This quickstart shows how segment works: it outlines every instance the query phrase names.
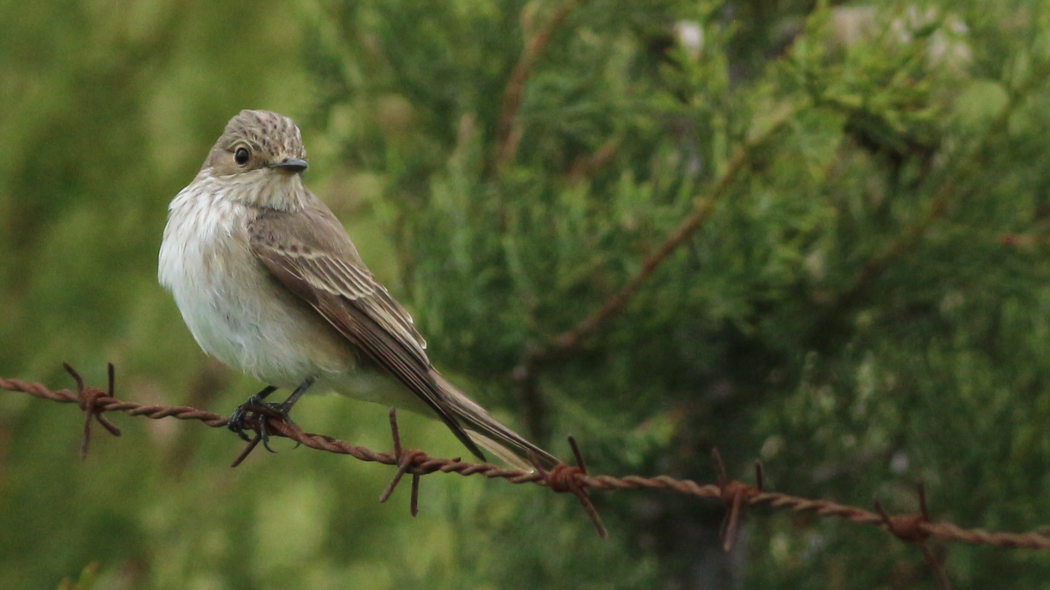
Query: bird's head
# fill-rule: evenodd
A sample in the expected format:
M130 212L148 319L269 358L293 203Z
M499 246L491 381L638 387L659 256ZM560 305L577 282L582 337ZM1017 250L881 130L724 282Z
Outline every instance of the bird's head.
M292 119L273 112L260 110L243 110L231 119L222 135L211 150L201 169L202 173L235 188L232 197L252 205L282 209L293 208L297 203L299 190L304 190L300 174L307 169L306 152L299 129Z

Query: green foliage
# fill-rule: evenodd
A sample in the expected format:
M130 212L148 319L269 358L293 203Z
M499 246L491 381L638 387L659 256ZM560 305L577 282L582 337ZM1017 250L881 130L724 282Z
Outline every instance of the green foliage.
M1013 323L1043 317L1042 252L1008 248L1002 236L1036 231L1047 173L1033 162L1045 158L1046 31L1018 21L989 23L981 5L784 9L767 17L765 33L725 19L727 5L584 2L555 33L534 66L518 113L515 156L507 163L506 102L496 88L558 7L523 6L523 38L505 34L506 11L484 3L446 28L477 30L469 50L482 46L484 59L465 64L455 33L429 34L423 12L406 19L410 3L348 4L318 38L365 39L361 23L388 22L356 48L318 42L312 62L323 84L322 116L376 120L339 137L346 161L380 177L374 203L406 262L404 280L437 359L476 379L481 391L511 393L526 355L595 311L633 277L701 199L715 208L701 229L668 257L624 311L579 348L534 367L541 398L520 398L560 434L579 435L605 471L640 469L710 479L705 450L717 443L741 466L760 451L776 485L805 494L868 503L874 492L909 510L910 481L925 480L941 513L973 526L989 520L1020 530L1047 518L1032 493L1044 478L1037 464L1048 459L1036 426L1020 426L1046 396L1039 354L1049 345ZM774 520L750 541L748 579L759 588L796 574L776 559L775 543L820 542L796 580L828 585L817 571L859 571L858 588L880 583L901 554L887 555L885 564L845 569L889 541L830 526L793 535L789 523ZM630 500L612 499L621 528L638 526L629 545L655 535ZM376 77L353 78L323 65L337 60L391 63ZM420 71L398 64L406 39L418 40L434 57ZM662 575L687 583L687 557L656 549ZM703 47L691 50L668 33L675 22L703 29ZM997 579L990 563L971 567L974 588ZM746 171L727 178L731 164L746 149ZM681 530L669 530L656 546L676 547ZM717 527L717 514L678 514ZM383 162L361 158L382 144ZM397 113L372 109L396 100ZM766 48L742 48L742 36Z
M120 19L92 5L26 6L23 26L0 24L0 142L7 157L0 159L0 374L64 384L58 362L68 360L101 384L105 360L117 362L120 395L227 411L259 385L206 363L153 277L165 203L188 182L226 118L246 106L280 110L300 120L312 162L308 183L339 213L373 269L414 313L435 363L488 407L564 456L564 435L574 433L596 472L674 475L712 482L709 452L717 444L733 476L746 479L757 456L773 490L866 505L876 496L893 512L915 511L914 482L925 482L935 519L992 529L1031 530L1050 520L1043 495L1050 456L1050 303L1048 250L1050 13L1039 2L895 2L842 6L833 2L587 1L456 0L443 2L325 0L296 6L133 3ZM127 434L114 442L97 435L89 461L76 464L76 413L14 394L0 394L0 587L50 587L97 560L100 588L332 587L859 588L935 585L917 552L877 530L761 509L746 515L743 541L727 556L719 548L720 507L666 494L595 494L613 538L600 542L572 498L494 482L436 476L423 479L420 518L405 515L406 491L375 507L390 471L288 446L230 472L234 440L194 425L118 420ZM956 588L1043 587L1050 565L1042 554L952 545L941 554ZM304 427L378 448L389 446L383 409L338 399L310 398L295 410ZM572 347L560 350L557 337L590 317L644 269L648 259L695 213L703 219L616 313ZM440 424L406 418L401 430L432 455L462 454Z

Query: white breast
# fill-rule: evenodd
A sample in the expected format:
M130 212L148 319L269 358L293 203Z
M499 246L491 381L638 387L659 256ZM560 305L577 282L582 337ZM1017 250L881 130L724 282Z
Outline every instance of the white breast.
M221 181L208 177L199 177L172 201L160 251L159 282L172 292L186 324L203 350L228 365L275 386L295 387L309 376L321 376L325 373L344 373L355 365L352 351L319 318L273 281L249 249L247 224L255 216L255 210L227 197Z

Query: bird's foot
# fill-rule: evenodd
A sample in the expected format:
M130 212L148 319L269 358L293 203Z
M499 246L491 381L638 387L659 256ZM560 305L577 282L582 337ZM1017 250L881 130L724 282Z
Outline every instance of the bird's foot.
M268 444L270 434L267 427L267 418L277 418L288 425L297 426L291 419L289 415L292 405L286 402L282 403L270 403L263 400L265 394L258 394L253 396L235 410L227 425L230 430L236 433L246 442L251 442L251 438L246 434L245 430L253 430L258 433L265 448L270 452L274 452Z

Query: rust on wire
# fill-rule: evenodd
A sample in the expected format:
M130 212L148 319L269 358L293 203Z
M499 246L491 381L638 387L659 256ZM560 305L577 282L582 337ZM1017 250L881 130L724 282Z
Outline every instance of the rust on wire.
M919 515L891 517L883 511L872 512L859 507L765 491L727 478L722 469L718 484L703 484L664 475L654 477L595 475L588 472L575 441L570 439L577 462L576 466L561 465L548 472L509 469L490 464L470 463L455 459L434 458L421 451L400 449L400 437L395 438L395 453L383 453L318 434L311 434L272 416L267 416L265 427L271 435L282 436L313 449L351 456L359 460L393 466L414 477L413 489L418 493L418 482L415 477L437 472L456 473L462 476L481 475L489 479L500 478L515 484L531 483L549 487L555 491L572 492L579 498L600 531L604 529L587 494L587 490L660 490L727 502L737 506L737 512L748 506L766 506L802 513L814 513L820 517L845 519L856 524L881 527L905 542L924 542L929 539L1006 548L1050 550L1050 537L1036 531L1022 533L992 532L981 529L964 529L950 522L931 522L923 490L919 496L922 511ZM215 428L227 426L227 418L191 407L147 405L124 401L78 383L78 392L64 389L53 391L41 384L17 379L0 379L0 389L23 392L38 398L57 402L78 404L104 426L110 422L99 419L101 413L117 411L153 419L172 418L198 421ZM252 440L241 459L260 441ZM728 534L738 523L726 524ZM761 481L761 470L756 472L756 482Z
M882 523L889 532L904 542L915 544L920 550L929 568L937 579L940 586L946 590L950 589L951 585L941 563L932 553L925 541L932 535L924 526L930 524L930 519L928 507L926 500L924 484L918 483L917 488L920 506L920 514L891 516L885 511L878 500L874 502L876 510L882 518Z
M401 443L396 415L396 409L391 408L389 416L391 431L394 447L394 456L397 462L398 470L388 486L379 497L379 502L384 503L390 498L402 477L412 469L417 459L427 455L421 451L412 449L403 450ZM418 514L418 496L420 473L412 472L412 486L410 512L413 517Z
M263 437L261 432L257 431L255 436L250 440L248 444L239 456L234 461L231 465L231 469L240 465L254 450L262 440Z
M83 440L81 450L81 458L86 459L89 450L92 418L93 418L115 436L120 436L122 432L103 415L106 410L98 405L100 398L113 397L115 381L114 364L108 363L108 377L109 382L108 393L94 387L85 386L82 378L78 372L67 363L63 363L63 367L73 378L77 386L76 397L80 407L85 413L85 419L83 431Z
M712 451L712 457L717 473L717 483L720 498L726 505L728 509L720 528L720 538L723 542L723 550L727 552L731 550L736 540L739 521L747 502L762 491L762 474L760 465L756 462L756 486L752 487L742 482L728 479L724 463L718 450L715 447Z
M548 472L536 458L532 456L532 463L536 470L543 478L544 483L554 491L561 493L569 492L574 494L578 499L594 525L600 537L604 538L608 537L608 532L604 526L597 510L590 498L585 485L581 484L581 479L589 475L579 447L574 437L570 435L568 441L572 449L576 462L575 467L564 464L558 464Z

